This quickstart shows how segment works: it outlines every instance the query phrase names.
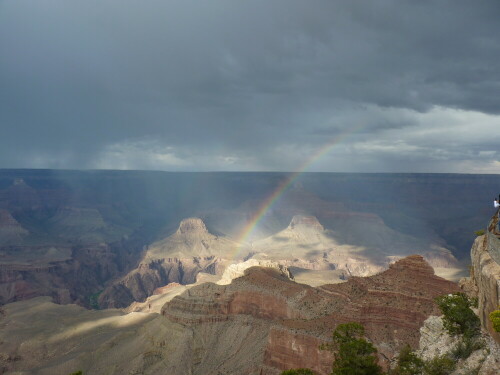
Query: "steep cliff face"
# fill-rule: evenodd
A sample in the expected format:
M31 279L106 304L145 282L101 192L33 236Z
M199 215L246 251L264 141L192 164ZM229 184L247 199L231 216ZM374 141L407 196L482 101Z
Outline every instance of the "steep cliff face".
M430 316L424 323L420 330L421 336L417 353L423 360L430 360L437 356L440 356L448 354L453 351L462 339L460 336L450 336L444 327L442 317L438 316ZM472 374L483 375L496 375L500 373L500 346L497 345L490 335L483 332L478 339L483 343L483 347L474 350L468 358L457 360L457 368L453 371L452 375Z
M64 304L71 303L77 303L85 306L89 305L89 296L101 289L107 280L117 277L135 258L135 249L140 246L141 239L132 238L108 244L106 243L78 246L47 245L33 246L3 246L11 253L34 253L38 254L37 261L30 261L28 256L17 256L18 261L10 261L0 264L0 304L13 302L44 295L52 297L55 302Z
M137 236L131 229L114 223L119 214L109 214L111 204L89 204L80 201L68 186L58 183L56 178L43 179L31 178L29 182L19 176L3 182L0 192L0 304L31 298L42 295L50 296L58 303L76 303L88 305L90 296L100 290L109 279L117 277L124 269L128 269L130 263L137 260L136 253L144 244L142 235ZM113 220L105 220L100 211L107 213L108 218L113 215Z
M116 255L108 244L89 246L82 248L58 248L57 251L66 251L73 254L69 259L29 265L17 264L0 264L0 303L3 304L43 295L51 296L56 302L65 304L75 302L86 305L88 296L98 289L109 278L118 275L119 271L116 260Z
M473 285L468 287L468 291L472 294L478 297L479 316L483 326L498 343L500 343L500 333L495 332L489 319L489 314L500 307L500 265L495 258L500 258L500 241L495 234L488 232L486 234L477 238L474 243L471 250L471 256L472 264L470 280Z

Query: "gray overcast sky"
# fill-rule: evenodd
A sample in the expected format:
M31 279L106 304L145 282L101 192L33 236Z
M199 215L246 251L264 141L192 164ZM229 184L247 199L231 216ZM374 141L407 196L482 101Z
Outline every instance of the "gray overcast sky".
M159 0L60 0L0 0L0 168L96 168L181 170L296 170L328 144L334 145L324 155L309 166L309 171L500 173L500 1L420 0L341 1L323 0L181 1Z

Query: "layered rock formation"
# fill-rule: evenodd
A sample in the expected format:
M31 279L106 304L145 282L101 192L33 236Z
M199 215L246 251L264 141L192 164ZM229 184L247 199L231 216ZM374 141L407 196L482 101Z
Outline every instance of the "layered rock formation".
M109 211L109 207L102 203L98 207L91 207L70 197L76 195L68 192L69 188L58 184L55 178L40 181L37 177L27 181L20 177L9 179L7 188L0 188L0 304L31 298L42 295L50 296L58 303L79 303L88 306L90 296L102 289L105 282L112 278L117 277L122 270L129 267L129 263L137 259L135 254L144 244L142 235L137 236L129 229L105 220L100 210Z
M152 294L155 289L170 283L190 284L196 282L196 277L199 272L204 272L213 274L222 272L226 265L227 260L237 247L237 243L226 238L210 234L202 220L198 218L189 218L181 221L177 231L172 235L161 241L152 244L145 253L138 267L110 286L100 295L99 302L102 307L125 307L135 301L143 301Z
M416 241L388 229L379 218L374 215L351 215L344 220L351 220L351 228L326 230L315 216L295 215L286 229L270 237L254 243L251 256L255 259L264 259L276 261L286 265L305 269L324 270L341 270L346 276L369 276L386 269L388 265L396 260L413 253L421 253L432 266L448 267L457 266L457 261L449 251L436 245L430 245L420 241ZM345 239L345 233L358 233L356 228L366 231L353 239ZM376 221L376 224L367 224L366 220ZM372 243L369 247L361 244Z
M433 300L436 295L457 291L456 285L434 275L431 267L419 256L411 256L397 262L381 274L367 278L354 277L345 283L317 288L295 283L276 269L255 267L247 269L245 275L235 279L230 285L203 284L193 287L173 299L162 308L162 315L136 313L125 315L115 310L85 311L75 306L58 306L43 300L34 300L7 305L0 321L0 360L5 370L19 374L64 375L77 370L98 375L128 373L185 375L220 374L277 375L287 368L308 367L323 375L330 373L332 359L331 354L317 349L320 344L329 341L333 330L339 323L358 321L365 325L368 337L379 349L383 362L407 341L415 347L419 340L419 329L429 315L438 312Z
M205 284L190 289L182 295L176 297L162 309L162 314L170 320L195 330L207 324L231 322L242 315L250 316L262 322L266 322L268 331L266 342L260 349L255 361L262 362L262 374L277 374L282 370L295 367L309 367L321 374L327 374L332 361L329 354L318 350L319 343L328 342L330 334L338 324L353 321L361 322L366 328L368 336L378 347L383 357L390 358L401 344L407 342L416 348L419 339L418 330L427 317L438 312L433 300L435 296L459 290L455 284L435 276L431 267L419 256L411 256L396 262L386 271L378 275L366 278L353 277L343 284L327 285L317 288L295 283L273 269L249 268L245 276L235 279L230 285L224 286ZM248 368L238 373L254 373ZM205 351L211 350L204 346Z
M3 258L4 262L0 264L0 304L32 298L36 296L51 296L55 302L64 304L73 303L89 306L89 297L97 291L102 290L103 286L109 279L115 278L135 259L134 250L141 245L141 239L132 238L108 244L104 243L84 246L52 245L30 246L4 246L3 249L18 255L15 259L10 255ZM32 258L35 254L37 259Z
M202 272L220 275L237 250L254 265L272 266L283 270L287 267L294 267L299 269L326 272L326 278L332 282L338 282L352 276L369 276L387 269L390 263L406 255L416 248L425 253L435 264L457 262L450 252L443 249L425 249L423 244L419 244L409 241L398 249L389 249L369 248L345 244L336 239L336 233L332 230L326 230L315 216L295 215L287 228L272 236L255 243L245 252L240 245L227 238L210 234L202 220L198 218L190 218L182 221L177 231L171 236L150 246L138 267L106 289L100 296L100 305L104 307L126 307L134 301L144 301L157 288L172 282L183 284L194 283L197 273ZM223 282L227 284L235 277L240 276L248 266L233 264L227 272ZM301 281L315 285L314 275L302 272Z
M112 259L121 276L136 267L142 256L143 247L160 238L161 233L172 230L182 218L195 215L203 218L211 230L222 238L240 233L242 227L248 225L257 208L289 175L280 173L252 174L194 174L121 171L0 170L0 205L3 227L0 222L0 273L16 274L17 286L9 282L1 286L4 302L13 301L35 295L59 295L58 289L69 290L71 302L89 299L80 292L84 290L93 296L119 275L113 271L108 273L110 278L97 282L90 276L90 283L75 290L74 285L87 283L78 267L82 262L75 260L73 255L88 251L85 267L100 267L112 269L114 265L102 263L102 257ZM241 255L260 260L273 260L295 268L298 279L315 285L356 275L367 275L384 269L388 263L401 256L416 253L424 255L434 265L450 266L455 260L446 255L447 242L460 236L467 237L464 227L475 227L456 219L476 215L483 202L478 191L495 184L484 176L430 176L309 174L280 198L259 222L250 238L255 248L248 251L240 248ZM174 256L170 258L184 259L201 258L201 268L214 272L205 248L201 245L185 258ZM304 217L293 219L289 226L289 239L273 234L283 230L296 213L314 215L320 220ZM406 200L398 200L396 192L401 190L404 197L413 196L418 204L418 211L406 209ZM112 245L118 243L129 243L132 237L141 239L123 252ZM198 265L182 260L183 266L173 265L173 270L198 269ZM102 245L111 247L112 257L103 256L103 251L94 251ZM235 248L230 248L229 255L215 254L215 258L226 258L232 263ZM337 256L328 259L333 240ZM173 279L190 281L192 276L188 271L186 277L180 276ZM354 255L343 258L342 247ZM270 236L274 239L262 243L258 240ZM374 194L369 202L359 198ZM450 227L455 231L453 236L448 236ZM99 259L89 259L94 252ZM464 194L464 186L471 187ZM68 299L57 296L59 301Z
M471 258L472 262L471 273L471 277L467 280L463 280L461 284L464 290L470 295L478 298L479 317L483 326L498 343L500 343L500 334L493 329L489 316L492 311L499 309L500 303L500 265L494 258L500 255L500 240L494 234L487 232L486 234L477 238L474 243L471 250Z
M220 285L225 285L229 284L236 278L244 276L245 272L248 268L255 267L261 267L272 268L277 270L284 276L291 280L295 279L292 274L288 267L284 266L279 263L272 261L260 260L254 259L250 259L242 263L232 264L226 268L219 281L216 283Z

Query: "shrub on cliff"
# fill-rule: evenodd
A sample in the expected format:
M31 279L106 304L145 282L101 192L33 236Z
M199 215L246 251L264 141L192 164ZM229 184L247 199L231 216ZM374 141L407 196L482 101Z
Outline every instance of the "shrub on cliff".
M494 311L489 314L489 317L493 325L493 327L496 332L500 332L500 309Z
M333 343L323 345L319 348L326 350L331 350L334 354L334 359L331 375L383 375L381 367L377 363L376 348L364 338L365 334L364 327L358 323L352 322L345 324L340 324L333 333Z
M480 320L472 310L473 301L467 297L464 293L455 293L442 296L436 298L436 301L443 315L443 322L444 328L448 331L450 335L456 335L461 334L467 337L472 337L477 335L480 331Z
M452 373L456 366L455 362L450 357L446 355L438 356L430 360L425 362L424 366L424 370L423 374L428 375L448 375Z
M412 351L410 346L407 343L401 350L397 359L397 365L394 370L390 371L390 375L421 375L423 370L424 365L424 361L419 357Z
M466 359L475 351L481 349L485 347L485 342L477 337L472 337L464 336L457 344L451 352L452 357L457 360L462 359Z
M281 375L315 375L315 374L312 370L308 369L300 368L298 369L293 369L287 370L282 372Z
M473 233L477 236L481 236L485 234L485 230L483 229L479 230L478 230Z

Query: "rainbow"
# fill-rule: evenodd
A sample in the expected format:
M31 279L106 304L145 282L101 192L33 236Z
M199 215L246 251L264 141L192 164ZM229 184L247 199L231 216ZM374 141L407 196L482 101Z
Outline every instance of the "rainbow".
M310 166L327 154L337 145L340 143L350 135L361 129L364 126L354 126L349 132L337 135L328 143L315 152L312 156L303 163L292 173L284 180L277 187L270 196L265 199L254 213L248 222L236 237L236 241L239 245L237 246L233 255L232 259L236 258L244 247L247 242L249 237L267 212L284 193L288 190L301 174L305 172Z

